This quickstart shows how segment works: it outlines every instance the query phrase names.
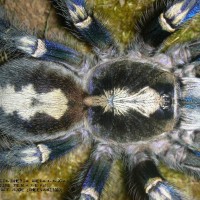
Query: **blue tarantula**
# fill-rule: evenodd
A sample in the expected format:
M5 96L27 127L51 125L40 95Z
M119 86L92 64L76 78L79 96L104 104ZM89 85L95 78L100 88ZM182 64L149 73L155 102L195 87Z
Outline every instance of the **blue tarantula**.
M37 37L17 29L5 16L3 10L1 14L0 25L0 50L11 57L0 68L0 170L16 167L37 166L55 159L70 152L82 143L92 144L93 150L81 174L78 183L81 189L75 192L73 199L88 200L94 200L101 199L102 192L114 162L119 159L123 160L126 181L128 190L131 197L136 200L144 199L161 200L180 200L185 199L181 193L168 183L162 176L157 168L159 161L164 162L167 166L194 176L200 178L200 83L199 75L200 60L200 41L196 40L183 44L176 45L163 53L161 49L163 41L200 12L200 0L176 0L156 1L148 15L137 23L137 35L128 47L122 51L109 32L95 17L92 12L88 9L84 0L54 0L54 4L64 18L66 26L72 33L92 46L94 56L83 55L61 44Z

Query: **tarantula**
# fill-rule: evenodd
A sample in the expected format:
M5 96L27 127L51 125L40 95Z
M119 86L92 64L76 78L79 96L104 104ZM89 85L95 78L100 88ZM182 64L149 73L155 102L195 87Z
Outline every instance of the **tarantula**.
M6 17L3 11L1 11L0 32L1 51L11 56L9 60L0 66L0 133L2 142L0 144L0 170L18 167L37 166L55 159L70 152L82 143L86 143L92 146L93 150L83 170L77 183L81 189L75 194L74 199L96 200L101 198L102 192L114 162L119 159L123 160L126 182L130 196L134 199L150 199L159 200L184 199L183 195L164 179L157 168L159 161L163 162L168 166L199 178L200 156L199 146L200 140L200 96L198 92L200 88L199 69L200 46L199 40L177 45L163 52L162 45L165 39L177 30L200 12L200 2L196 0L169 0L160 3L156 2L151 8L149 13L137 22L137 34L135 38L126 49L122 50L106 28L93 14L87 7L85 0L55 0L54 4L64 18L66 26L74 35L91 45L94 56L84 55L59 43L39 38L24 31L17 29ZM18 54L19 58L12 56Z

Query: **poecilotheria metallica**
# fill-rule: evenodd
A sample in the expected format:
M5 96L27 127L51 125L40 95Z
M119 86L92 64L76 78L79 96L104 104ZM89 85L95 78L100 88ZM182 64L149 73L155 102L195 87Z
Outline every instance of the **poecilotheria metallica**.
M84 1L55 1L54 4L65 21L65 25L74 35L90 44L95 56L83 55L72 49L50 40L39 38L35 35L18 29L2 15L1 26L1 50L9 59L1 66L0 81L1 106L0 113L0 125L2 141L1 150L1 169L6 169L15 167L22 168L26 166L37 166L55 159L73 150L82 143L89 143L93 149L76 186L81 189L71 198L94 199L99 199L108 178L113 165L118 159L123 161L125 176L125 181L129 195L136 199L182 199L182 195L167 182L161 175L156 166L161 161L170 167L198 177L199 157L198 145L199 131L199 99L198 95L199 79L198 68L199 46L197 40L175 46L166 51L162 51L163 41L197 14L199 10L199 3L195 1L180 1L172 1L158 2L153 5L147 16L142 18L136 25L138 34L126 49L122 50L106 28L98 20L86 6Z

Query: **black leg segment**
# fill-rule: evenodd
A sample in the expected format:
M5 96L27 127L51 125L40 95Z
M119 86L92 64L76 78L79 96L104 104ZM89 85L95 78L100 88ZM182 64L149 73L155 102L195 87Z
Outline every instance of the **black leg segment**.
M72 135L68 137L65 137L57 139L53 141L48 141L32 144L34 143L19 145L14 145L11 149L3 150L0 151L0 170L2 170L17 167L22 168L20 167L34 166L38 166L42 164L60 157L68 153L74 149L82 143L82 139L83 139L81 134L76 134L78 135Z
M177 137L181 137L178 142L176 139L177 135L171 136L172 138L169 137L162 140L156 142L152 142L151 147L159 160L163 161L166 165L173 169L181 171L190 175L192 175L199 179L200 177L200 160L199 139L199 133L197 132L189 133L188 131L188 134L181 134ZM162 149L158 149L158 148L161 144L162 145Z
M11 25L11 23L6 19L1 18L0 21L0 43L1 45L0 49L5 51L8 52L20 52L24 54L29 57L39 58L39 59L52 61L59 62L65 62L76 66L81 65L84 61L84 56L76 51L70 48L58 43L47 40L38 39L38 38L34 36L23 31L18 30L15 26Z
M101 196L105 186L110 174L110 171L113 165L115 153L114 153L113 149L106 144L101 144L96 146L94 146L94 150L91 155L90 158L84 166L83 168L75 180L74 184L74 188L72 188L67 197L67 198L79 200L97 200L101 199Z
M56 6L61 12L61 13L65 19L66 25L70 30L70 31L74 34L79 38L87 42L95 48L97 48L103 50L109 49L110 47L114 45L114 42L109 32L94 16L92 12L87 9L85 0L59 0L55 1Z
M150 10L149 14L143 16L142 20L139 21L137 25L138 29L138 34L136 38L136 42L134 43L133 48L138 48L143 51L141 52L150 55L156 51L166 38L179 29L182 25L200 12L200 4L198 0L168 0L166 1L156 1L153 6ZM145 48L145 53L144 51Z
M130 195L135 200L149 200L147 199L156 200L171 200L173 199L178 200L182 200L184 199L179 192L166 181L165 180L160 174L156 166L152 160L144 160L137 164L133 167L128 167L126 168L127 176L127 183Z

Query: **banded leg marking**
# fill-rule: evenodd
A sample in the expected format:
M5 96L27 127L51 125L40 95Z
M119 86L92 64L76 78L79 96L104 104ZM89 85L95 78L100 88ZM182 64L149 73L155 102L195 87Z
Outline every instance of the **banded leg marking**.
M148 158L147 154L145 159L144 156L141 161L138 163L129 163L127 167L126 165L127 179L127 183L129 190L130 194L133 198L135 200L141 199L162 200L171 200L175 199L179 200L183 200L182 195L163 178L157 168L155 164L152 160L148 159ZM131 160L128 162L132 162Z
M92 155L89 162L89 168L87 171L84 181L83 181L81 193L80 200L99 200L107 180L112 166L113 160L113 151L110 147L102 145L96 147L96 149Z
M17 51L25 54L32 57L41 59L46 60L61 62L66 62L73 65L77 65L78 66L84 62L84 56L76 51L61 44L47 40L43 40L39 39L36 37L19 30L15 27L10 24L10 22L5 19L0 19L0 39L2 51L3 50L10 52L15 52Z
M108 30L106 29L104 25L102 25L86 7L86 1L84 0L59 0L55 2L58 8L61 12L65 19L67 27L69 28L69 30L79 38L87 42L94 47L94 51L95 50L98 52L99 49L104 50L108 50L112 45L114 49L114 42L112 37Z
M189 20L195 16L200 13L200 2L197 0L179 0L171 1L173 0L168 0L167 3L161 2L155 2L155 3L150 14L144 17L144 21L143 19L142 22L138 22L138 34L134 43L132 47L137 49L140 48L142 53L150 54L150 55L154 54L159 47L167 37L168 37L177 30ZM145 46L145 51L143 50Z
M39 58L45 60L55 61L62 62L66 62L70 64L74 64L77 65L82 64L83 60L83 56L79 53L74 50L67 47L58 43L56 43L51 41L38 39L36 37L32 36L23 36L15 39L16 46L16 50L17 49L30 56L35 58Z
M48 161L53 160L71 151L82 143L82 135L77 133L77 134L68 137L57 139L53 141L47 141L42 143L34 144L30 144L19 146L15 145L14 147L9 150L3 151L0 152L0 168L5 169L3 168L24 167L34 165L40 165Z

